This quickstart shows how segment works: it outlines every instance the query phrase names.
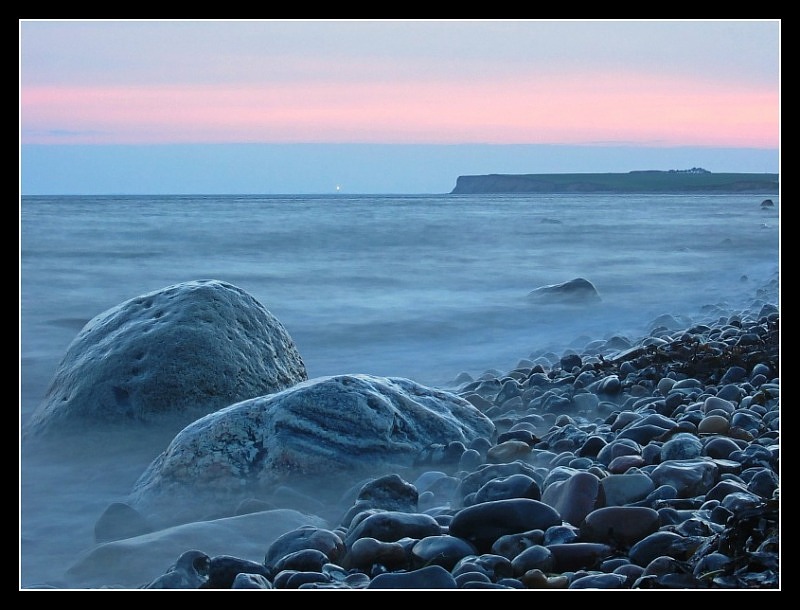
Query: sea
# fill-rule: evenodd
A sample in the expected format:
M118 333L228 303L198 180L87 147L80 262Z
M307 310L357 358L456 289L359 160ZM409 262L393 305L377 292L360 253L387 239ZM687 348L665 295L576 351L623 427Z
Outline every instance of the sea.
M779 290L766 294L763 287L780 279L780 201L776 194L341 195L23 196L20 201L20 428L39 404L68 345L91 318L128 299L184 281L207 279L224 280L250 293L278 318L294 341L311 377L350 373L409 378L426 385L454 390L457 378L477 378L487 371L506 372L543 354L576 352L593 340L621 336L634 340L647 335L664 313L688 325L742 312L766 299L779 304ZM20 585L27 588L57 582L65 567L93 545L93 525L107 505L124 497L143 470L170 439L108 443L92 454L72 455L20 442ZM533 303L527 296L533 289L583 277L595 286L601 301L575 305ZM768 197L775 205L761 206Z

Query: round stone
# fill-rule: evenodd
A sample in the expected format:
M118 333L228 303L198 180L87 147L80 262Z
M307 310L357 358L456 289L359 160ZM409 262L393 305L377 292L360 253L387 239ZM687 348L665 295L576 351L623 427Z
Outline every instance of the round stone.
M513 560L519 553L532 546L542 544L544 537L544 531L538 529L516 534L510 534L499 537L493 544L490 550L491 553Z
M730 423L727 418L720 415L711 415L703 418L698 426L698 433L703 434L725 434L729 431Z
M492 447L487 453L487 461L494 463L505 463L523 458L531 452L531 446L527 443L523 441L513 440L509 440Z
M619 456L626 455L641 455L641 447L636 441L628 439L620 439L619 437L605 446L597 453L597 460L607 467L613 459Z
M529 499L507 499L482 503L459 510L454 516L449 529L450 534L464 539L472 543L482 552L490 550L494 542L501 536L537 529L544 530L553 525L560 524L562 520L560 515L550 506L540 501Z
M374 564L382 565L390 570L394 570L406 568L410 562L404 546L397 542L385 542L368 537L363 537L354 541L349 547L341 563L343 568L350 569L369 570Z
M240 573L235 576L233 583L231 585L231 589L271 589L272 587L271 583L263 576L259 574Z
M600 508L588 514L580 527L581 539L590 542L599 542L627 548L658 530L660 526L658 512L649 507L615 506Z
M356 500L364 502L371 508L378 508L393 511L415 512L417 508L418 496L418 490L414 485L404 480L398 474L389 474L366 483L361 489Z
M569 524L565 523L564 524L552 526L546 529L541 544L544 546L549 546L553 544L564 544L576 541L580 533L578 528Z
M431 516L423 513L407 513L395 511L384 511L369 516L350 528L345 538L345 543L348 548L358 539L367 537L386 542L394 542L406 537L420 539L429 536L435 536L441 534L441 528L437 521Z
M302 549L286 555L280 558L275 564L273 568L273 572L279 572L285 570L290 570L302 572L320 572L323 565L329 563L329 559L325 553L317 549Z
M450 571L463 557L477 554L477 549L467 541L457 537L448 535L440 535L438 536L429 536L421 539L411 548L412 566L418 568L428 565L439 565Z
M219 555L211 558L209 563L208 576L208 580L203 588L218 589L230 589L237 575L242 573L259 575L267 579L270 575L268 569L262 564L256 562L227 555Z
M563 520L576 526L580 525L586 515L597 507L602 500L600 493L600 478L590 473L581 471L577 471L566 480L553 483L546 487L542 495L542 501L553 507Z
M626 455L622 456L619 456L615 458L609 463L607 468L610 473L615 474L622 474L632 468L639 468L645 465L645 460L643 456L639 455Z
M702 454L715 459L728 459L731 454L740 450L740 446L733 440L729 438L720 436L718 437L709 438L704 444Z
M483 464L474 471L466 475L458 486L457 495L462 498L471 493L475 493L485 484L491 480L501 477L505 477L517 474L524 474L534 479L538 476L536 470L532 465L519 461L515 461L505 464Z
M264 564L270 568L283 557L297 551L307 549L315 549L323 552L330 562L336 563L343 556L345 549L343 541L337 534L330 530L309 526L303 526L287 532L275 539L269 547L265 556Z
M572 543L548 545L546 548L552 553L553 561L553 571L557 573L572 572L583 569L594 569L605 559L611 556L614 552L612 547L603 543L580 542L572 542Z
M490 501L515 498L528 498L536 500L540 500L541 494L538 484L532 477L522 474L516 474L490 480L477 491L474 500L474 504Z
M553 567L553 557L551 552L547 547L539 545L534 545L524 550L511 560L514 575L518 577L523 575L529 571L534 569L538 569L544 572L551 572Z
M708 491L705 496L705 501L714 500L723 500L728 494L736 492L746 492L747 488L745 484L739 482L727 480L721 480Z
M659 531L649 535L634 545L630 550L628 554L631 562L644 568L654 559L663 555L671 556L675 553L675 549L685 539L681 536L670 531Z
M729 414L734 414L735 406L731 401L715 396L711 396L706 398L703 404L703 409L706 413L715 409L720 409Z
M661 461L665 462L669 460L683 460L700 457L702 450L702 444L698 438L691 434L687 433L678 433L663 444L661 452Z
M599 480L603 495L605 506L621 506L644 499L654 490L656 486L650 476L634 469L622 474L611 474Z
M701 458L696 459L672 460L659 464L649 475L656 486L669 485L675 488L680 498L688 498L703 495L712 487L718 474L718 467L713 461Z
M457 589L458 585L452 575L441 566L430 566L409 572L388 572L384 574L379 574L367 584L367 589Z
M570 583L568 589L622 589L627 588L628 579L625 575L611 573L605 574L591 574L576 579Z

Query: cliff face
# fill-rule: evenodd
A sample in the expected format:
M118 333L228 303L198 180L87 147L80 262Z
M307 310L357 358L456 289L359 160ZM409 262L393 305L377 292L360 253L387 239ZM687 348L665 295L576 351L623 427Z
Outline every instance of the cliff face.
M452 194L508 193L545 193L564 192L562 185L557 185L551 181L524 175L505 175L492 174L488 175L475 175L459 176Z
M649 171L612 174L532 174L520 175L504 174L470 175L459 176L452 194L572 193L711 193L715 192L748 193L778 193L778 174L723 173L725 174Z

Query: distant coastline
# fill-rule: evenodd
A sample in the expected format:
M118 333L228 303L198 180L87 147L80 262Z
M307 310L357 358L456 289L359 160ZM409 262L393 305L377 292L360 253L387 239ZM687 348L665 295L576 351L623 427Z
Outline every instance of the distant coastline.
M512 174L461 175L450 194L579 193L735 193L778 194L779 175L770 173L714 173L698 168L687 170L646 170L621 173Z

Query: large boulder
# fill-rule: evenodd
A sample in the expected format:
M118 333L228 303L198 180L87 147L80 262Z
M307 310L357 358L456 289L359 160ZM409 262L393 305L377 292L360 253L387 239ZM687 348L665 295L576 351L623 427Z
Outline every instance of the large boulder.
M478 437L493 437L495 431L493 423L470 403L454 394L429 388L404 378L387 378L364 375L341 375L310 380L283 391L241 402L197 420L178 433L166 450L154 460L135 485L130 499L133 506L151 518L190 519L196 509L227 511L245 496L264 497L275 484L290 484L298 489L309 484L317 497L329 482L340 495L343 482L355 477L412 465L420 452L431 445L460 441L466 445Z
M569 304L576 305L594 303L601 301L601 298L595 286L589 281L583 278L576 278L559 284L547 285L537 288L528 294L528 300L533 303L546 304Z
M259 302L240 288L218 280L202 280L178 284L128 300L102 313L87 323L69 346L57 370L44 400L32 416L26 433L40 433L71 428L82 429L88 425L140 422L165 424L168 418L174 418L175 431L201 416L245 399L282 390L307 379L306 369L292 339L279 321Z

